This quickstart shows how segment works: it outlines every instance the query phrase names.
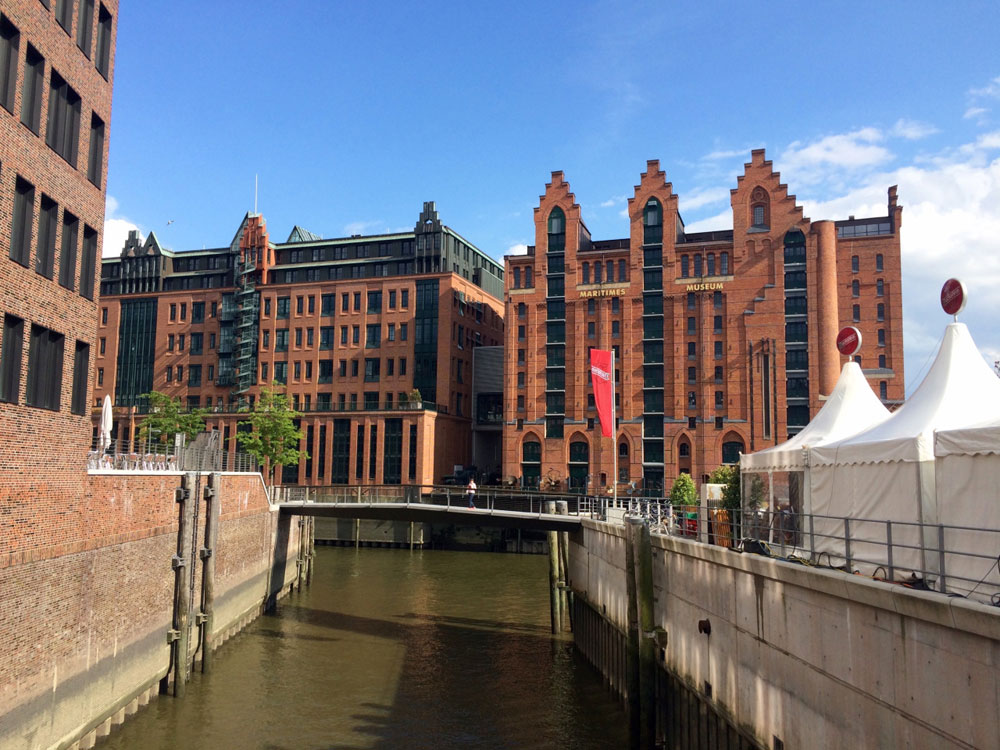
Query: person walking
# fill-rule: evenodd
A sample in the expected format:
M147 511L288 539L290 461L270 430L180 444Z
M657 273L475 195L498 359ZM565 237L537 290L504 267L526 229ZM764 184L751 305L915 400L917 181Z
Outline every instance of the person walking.
M470 478L466 492L467 493L468 507L474 509L476 508L475 499L477 487L474 478Z

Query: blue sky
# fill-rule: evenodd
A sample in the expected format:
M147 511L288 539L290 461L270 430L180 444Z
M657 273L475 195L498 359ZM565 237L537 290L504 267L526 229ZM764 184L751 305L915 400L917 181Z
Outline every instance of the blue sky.
M532 210L552 170L564 170L595 239L628 236L623 204L648 159L657 157L680 198L681 213L690 230L731 227L727 196L752 148L763 147L811 219L884 214L887 186L897 183L903 211L904 330L908 391L918 384L948 320L936 303L938 290L949 274L963 277L971 293L964 319L988 360L1000 359L1000 181L1000 4L897 3L685 2L363 3L146 0L121 4L110 147L105 254L117 255L127 229L154 230L165 246L180 250L227 245L245 212L253 208L255 175L259 176L258 204L274 240L284 240L295 223L326 237L412 228L424 200L435 200L443 221L497 259L533 240Z

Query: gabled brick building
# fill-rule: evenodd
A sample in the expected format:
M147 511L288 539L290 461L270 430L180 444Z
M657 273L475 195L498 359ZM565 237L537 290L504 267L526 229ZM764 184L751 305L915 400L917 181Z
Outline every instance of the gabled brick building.
M285 470L282 482L305 484L432 484L471 460L472 352L475 347L503 343L502 268L441 221L432 201L424 205L412 232L324 239L296 226L285 243L272 243L262 216L247 214L228 247L176 253L162 248L153 233L143 241L133 234L118 257L103 260L96 379L97 398L110 393L116 408L115 437L134 438L144 410L143 395L155 389L181 399L186 406L210 408L208 427L221 430L228 450L236 450L237 409L254 401L262 386L275 380L285 385L292 403L302 413L303 447L311 458Z
M592 240L564 174L555 171L535 212L535 243L524 256L506 257L506 348L503 455L504 475L526 482L598 490L611 485L614 448L618 453L619 479L657 494L683 471L700 480L721 464L738 462L738 454L775 445L802 429L833 389L843 361L834 344L838 328L851 324L863 331L862 367L876 392L888 405L899 403L904 396L900 253L901 209L891 186L885 216L831 221L807 218L760 149L755 151L731 193L733 230L686 233L676 198L657 161L650 161L628 203L631 235L624 239ZM590 384L588 350L593 347L616 350L617 438L601 438Z

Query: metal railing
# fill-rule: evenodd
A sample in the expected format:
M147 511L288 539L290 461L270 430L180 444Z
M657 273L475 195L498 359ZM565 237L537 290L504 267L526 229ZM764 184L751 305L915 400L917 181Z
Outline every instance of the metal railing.
M95 440L86 458L86 468L136 472L159 471L203 471L258 472L260 467L251 455L241 452L231 453L223 450L187 446L176 452L173 444L143 443L139 441L118 440L113 442L102 452Z
M449 508L470 508L470 500L466 487L451 485L345 485L341 486L313 487L288 486L272 488L272 502L297 502L355 504L385 503L414 505L418 504ZM577 494L544 493L497 487L482 487L477 489L471 503L476 510L521 512L536 515L549 513L548 503L565 503L566 515L596 518L601 515L601 498Z
M647 519L653 532L764 555L804 565L836 569L890 583L962 597L1000 606L1000 530L955 525L866 519L766 510L727 510L712 502L707 506L678 506L642 500L630 502L628 513Z

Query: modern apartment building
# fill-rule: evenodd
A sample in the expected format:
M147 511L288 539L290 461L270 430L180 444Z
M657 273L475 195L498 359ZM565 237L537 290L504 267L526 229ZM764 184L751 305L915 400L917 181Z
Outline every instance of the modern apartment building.
M618 481L659 493L684 471L701 480L722 463L737 463L739 454L781 443L806 425L835 385L843 361L834 342L841 326L852 325L862 330L864 345L858 359L875 392L890 406L904 397L900 253L901 211L894 186L888 189L886 215L830 221L807 218L761 150L755 150L731 193L732 229L686 233L676 197L657 161L650 161L628 203L629 237L593 241L564 174L555 171L535 211L535 242L524 255L506 257L506 349L503 444L504 475L527 483L603 491L614 479L612 449L618 453ZM595 348L615 351L617 421L614 439L601 438L590 380L588 350Z
M143 241L130 235L119 257L102 261L96 380L96 395L111 394L116 408L116 435L121 438L133 437L145 407L143 395L155 389L181 399L186 406L210 408L208 426L220 430L229 450L234 450L239 407L252 405L262 386L277 380L300 413L308 459L284 470L283 482L305 484L434 483L471 460L472 350L481 345L500 345L503 335L503 271L499 264L441 222L433 202L424 205L412 232L324 239L296 226L284 243L273 243L262 216L247 214L228 247L175 253L162 247L153 232Z

